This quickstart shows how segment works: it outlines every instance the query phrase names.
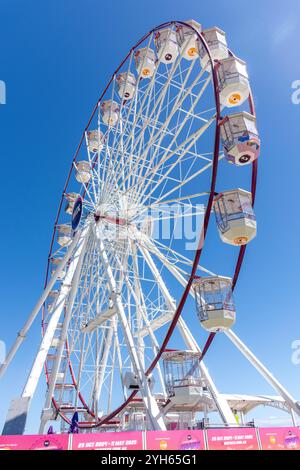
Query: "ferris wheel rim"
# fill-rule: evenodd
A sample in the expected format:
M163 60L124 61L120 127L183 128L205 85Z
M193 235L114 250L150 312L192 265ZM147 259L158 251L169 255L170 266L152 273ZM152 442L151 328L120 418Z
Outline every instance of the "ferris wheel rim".
M140 39L131 49L115 70L95 105L81 138L74 155L61 198L54 225L47 265L45 280L45 286L47 285L49 272L50 262L58 222L67 188L73 169L73 165L76 160L87 131L90 125L99 105L113 81L116 75L135 49L152 34L165 27L177 24L185 26L193 30L205 48L212 68L213 85L216 111L215 120L216 126L215 130L214 153L212 164L210 192L209 197L209 201L206 206L203 227L203 236L200 241L202 244L201 248L196 248L192 269L188 280L180 301L177 307L172 321L159 352L146 372L146 376L154 369L166 347L172 335L187 299L203 249L204 242L209 224L212 205L215 192L219 159L220 131L219 125L221 113L215 68L211 56L209 48L202 34L198 32L195 28L186 22L173 20L168 22L162 23L151 30ZM112 419L124 409L136 395L139 392L136 390L116 409L108 415L94 423L85 426L79 422L79 428L93 428L98 427L106 423ZM235 268L233 279L233 288L235 287L245 255L246 244L240 248ZM251 190L254 204L256 187L257 169L257 159L252 164L252 177ZM52 402L57 412L65 422L70 423L70 419L60 410L53 396ZM79 399L92 417L96 417L86 404L83 396L74 383ZM249 98L250 110L253 116L255 116L255 112L253 100L251 92ZM214 334L210 334L206 343L211 344L211 339ZM42 324L43 326L44 317L42 317Z

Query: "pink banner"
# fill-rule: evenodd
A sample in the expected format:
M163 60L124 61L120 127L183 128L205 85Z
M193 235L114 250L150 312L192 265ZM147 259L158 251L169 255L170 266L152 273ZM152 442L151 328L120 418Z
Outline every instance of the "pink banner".
M195 430L177 430L173 431L146 431L146 449L149 450L205 450L204 437L203 431Z
M48 435L24 435L0 436L0 450L67 450L68 446L69 436L67 435L52 434Z
M263 450L300 450L300 432L299 428L293 427L278 427L276 428L260 428L259 431L260 438Z
M255 428L227 428L222 429L207 429L208 445L208 449L213 450L255 450L259 449Z
M143 448L142 432L106 432L108 433L90 434L74 434L72 442L72 450L100 450L104 449L109 450L142 450Z

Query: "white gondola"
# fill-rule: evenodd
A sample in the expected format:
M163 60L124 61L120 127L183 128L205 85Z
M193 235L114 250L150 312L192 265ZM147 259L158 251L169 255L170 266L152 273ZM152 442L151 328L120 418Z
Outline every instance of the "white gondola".
M48 298L57 298L59 293L59 291L57 290L51 290L49 293Z
M80 196L79 193L75 193L74 192L70 193L67 193L65 196L66 200L67 200L65 208L65 212L70 215L72 215L74 204L78 197Z
M238 165L243 165L252 163L256 159L258 158L260 151L260 141L256 124L256 118L252 115L246 112L232 114L227 116L222 120L220 125L223 148L226 159L231 163Z
M104 143L103 145L104 139L103 134L101 131L96 129L97 130L88 131L87 134L87 139L88 147L89 151L93 153L99 152L102 150Z
M202 394L202 384L199 363L200 353L189 351L179 351L166 352L162 355L164 367L164 379L167 393L169 397L172 397L172 402L175 404L181 404L190 405L196 402L198 402Z
M203 30L202 34L209 48L212 60L220 60L224 59L228 57L228 51L225 32L220 29L215 27L209 29ZM200 59L202 67L206 67L209 61L209 57L205 48L201 42L199 42L199 51Z
M57 380L59 381L63 381L65 376L65 373L63 372L58 372L57 375Z
M256 219L252 205L252 198L251 193L242 189L237 189L220 193L215 199L214 204L214 211L218 229L221 239L226 243L237 246L248 244L256 235L257 229Z
M162 63L169 64L175 61L179 54L179 46L177 42L177 37L176 32L170 28L164 28L166 29L159 30L156 34L154 40L156 48L158 58Z
M123 383L125 387L129 390L138 390L139 388L139 384L137 376L132 372L130 371L128 371L124 374L123 379Z
M92 175L91 166L89 162L87 161L81 161L79 162L75 162L74 167L75 165L76 170L75 179L80 183L88 183L90 180Z
M139 388L139 381L137 376L134 372L130 371L126 371L124 375L123 376L123 383L125 387L129 390L138 390ZM153 376L149 376L148 381L150 385L151 389L153 387L155 382Z
M49 313L52 312L53 308L59 294L59 291L57 290L53 290L51 291L50 291L48 296L47 303L47 308Z
M120 73L116 78L117 85L120 98L125 100L132 99L135 93L136 87L136 79L134 75L132 73L128 72L129 73L125 72L124 73Z
M62 224L57 227L57 241L59 245L63 247L68 245L71 241L72 237L72 229L70 225L66 224Z
M51 343L51 348L57 349L60 343L60 338L56 337L53 337Z
M198 36L196 32L191 28L185 25L181 25L177 27L177 40L180 47L180 51L183 57L189 61L194 60L199 56ZM201 25L194 20L189 20L185 22L191 26L199 33L201 33Z
M120 112L120 108L118 104L114 101L110 100L105 100L107 101L102 102L100 108L101 108L101 112L103 123L108 126L112 126L116 125L117 121L118 121Z
M150 48L146 47L144 48L138 49L135 53L135 63L138 75L143 78L151 78L153 75L155 70L156 64L156 58L155 51Z
M210 277L196 279L193 284L193 288L195 293L196 305L197 313L201 324L203 328L210 332L222 331L232 327L236 319L236 315L235 306L232 293L232 282L231 278L218 276L214 276Z
M250 87L246 65L246 63L238 58L234 57L229 57L229 58L221 60L217 69L218 82L220 98L220 101L223 106L230 107L240 106L249 96L250 91Z
M65 378L66 376L65 371L67 370L68 362L67 362L65 354L63 354L62 357L59 370L57 373L56 379L57 379L55 387L58 386L64 386L65 384ZM57 357L57 353L56 352L54 353L49 353L48 352L46 361L47 371L50 377L52 373L54 365L55 362Z
M54 274L57 268L57 267L61 262L63 258L59 257L55 258L51 258L51 263L52 267L51 274L52 276ZM58 275L57 279L59 280L63 280L66 274L66 271L64 270Z
M54 395L53 397L56 402L59 403L61 407L70 407L71 409L74 400L74 396L75 390L74 384L70 383L66 384L66 383L62 384L56 384L54 391Z

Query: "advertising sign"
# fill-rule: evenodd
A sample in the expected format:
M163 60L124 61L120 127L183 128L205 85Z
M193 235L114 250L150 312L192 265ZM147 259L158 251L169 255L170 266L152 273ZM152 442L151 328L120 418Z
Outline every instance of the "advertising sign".
M90 434L74 434L72 437L72 450L143 450L142 432L106 432L108 433Z
M66 434L61 435L57 434L51 434L47 435L14 435L10 436L6 435L0 435L0 450L67 450L68 446L69 436Z
M293 427L278 427L276 428L260 428L259 431L260 438L263 450L300 450L300 432L299 428Z
M181 450L185 451L192 450L205 450L204 437L203 431L199 430L176 430L172 431L146 431L146 450Z
M256 434L256 430L253 428L224 428L220 429L207 429L208 445L208 450L258 450L259 448Z

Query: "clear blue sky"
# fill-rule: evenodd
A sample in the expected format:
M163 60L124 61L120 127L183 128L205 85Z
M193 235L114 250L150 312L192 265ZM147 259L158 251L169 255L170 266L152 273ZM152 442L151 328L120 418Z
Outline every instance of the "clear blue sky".
M206 27L217 25L226 31L231 48L247 62L255 98L263 149L260 160L256 211L259 222L259 235L249 248L236 291L239 319L234 329L296 397L300 399L300 367L291 363L291 342L300 338L299 285L299 185L300 163L298 139L300 128L300 107L291 103L291 83L300 77L299 45L300 1L245 0L209 1L183 0L115 0L108 2L97 0L1 0L0 9L1 24L0 33L1 54L0 63L0 79L7 83L7 105L0 106L1 206L1 294L0 298L1 328L0 339L10 345L41 292L50 238L59 198L73 154L84 126L95 102L113 71L132 45L146 32L156 25L170 19L182 20L194 18ZM224 338L218 338L207 358L207 364L220 389L225 392L258 393L273 393L269 388ZM0 386L0 420L2 424L11 397L19 395L39 342L40 326L37 321L26 342ZM26 432L34 432L44 396L44 384L41 380ZM263 417L276 416L272 409L250 415Z

